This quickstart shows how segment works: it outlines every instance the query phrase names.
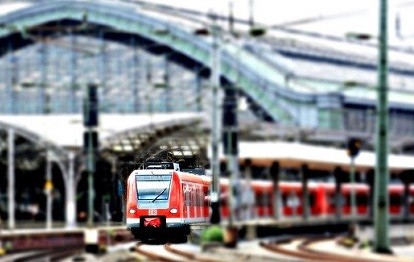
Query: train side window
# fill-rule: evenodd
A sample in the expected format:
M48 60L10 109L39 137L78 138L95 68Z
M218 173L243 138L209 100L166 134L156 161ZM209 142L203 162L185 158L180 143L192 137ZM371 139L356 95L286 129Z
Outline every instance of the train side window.
M190 205L193 206L194 206L194 188L192 187L190 187Z
M228 203L228 197L227 197L229 193L226 189L222 187L221 190L219 200L220 198L220 205L224 207L227 207Z
M329 193L327 199L328 199L328 203L330 207L335 207L336 205L336 193ZM341 206L345 205L346 200L344 196L342 195L337 196L339 197L339 206Z
M221 194L219 201L220 199L220 205L224 207L227 207L228 203L227 201L228 197L227 199L227 194L223 194L223 193L222 191L222 196Z
M201 193L202 191L198 185L197 190L197 205L198 207L202 206L202 195Z
M329 206L335 206L335 204L336 194L334 193L328 193L327 198Z
M186 199L185 194L185 185L184 182L181 186L182 193L184 206L186 204L185 201L185 197Z
M357 194L356 199L357 205L367 206L368 204L368 195L362 194Z
M401 195L393 194L391 194L389 198L390 202L390 205L396 206L401 205L402 201L402 199Z
M314 194L313 192L309 194L308 201L309 206L314 206L316 201L314 200L316 199L315 192Z
M270 202L269 199L270 198L268 193L264 193L263 195L262 193L262 206L268 206Z
M255 197L255 201L257 206L259 206L263 205L263 200L262 193L257 193Z
M409 198L408 202L409 202L410 205L414 205L414 196L410 195Z
M283 206L287 206L287 194L283 193L282 196L282 204Z
M204 203L204 206L209 206L209 193L208 189L204 189L203 199Z
M198 186L195 186L194 188L194 192L195 204L194 202L195 206L199 207L197 206L199 206L199 202L200 198L199 190Z
M342 197L344 204L345 205L350 205L351 203L351 194L346 194L348 195L343 196L343 199Z
M346 205L347 201L347 197L342 195L340 195L339 198L339 205L342 206Z
M190 205L190 193L188 185L186 183L185 192L185 205L188 206Z
M295 208L299 206L300 204L300 200L298 196L294 192L290 192L288 196L287 197L287 205L288 207Z

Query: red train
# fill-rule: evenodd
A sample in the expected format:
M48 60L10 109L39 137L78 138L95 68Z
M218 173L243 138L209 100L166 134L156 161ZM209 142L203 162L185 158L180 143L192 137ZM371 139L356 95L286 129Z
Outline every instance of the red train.
M147 165L145 169L136 170L131 173L127 182L126 223L135 238L143 240L160 237L175 236L183 238L190 233L190 224L209 222L210 216L209 189L211 178L207 176L194 174L180 171L178 165L174 163L158 163ZM251 219L270 218L274 217L273 186L272 181L262 180L253 180L248 184L243 181L240 185L242 193L238 205L244 214L239 213L240 219ZM310 220L314 217L321 217L334 216L336 212L335 203L335 185L331 183L312 183L308 184ZM279 201L279 213L281 217L301 216L303 212L302 197L302 184L298 182L281 182L279 184L279 197L275 198ZM403 202L404 190L403 185L389 185L390 206L389 206L391 217L403 216ZM359 184L354 187L357 206L357 216L369 216L369 186L364 184ZM229 192L229 180L224 178L220 180L221 200L221 217L225 220L229 215L229 205L227 196ZM350 184L342 184L341 189L341 212L343 217L349 216L351 212L350 204L351 188ZM414 215L414 187L410 187L410 212Z
M133 171L130 175L127 182L126 223L132 234L138 239L146 240L150 238L165 237L166 233L170 236L187 236L190 232L190 224L207 222L209 218L209 204L206 198L209 189L210 179L209 177L179 171L178 164L172 163L158 163L156 164L148 164L145 169Z

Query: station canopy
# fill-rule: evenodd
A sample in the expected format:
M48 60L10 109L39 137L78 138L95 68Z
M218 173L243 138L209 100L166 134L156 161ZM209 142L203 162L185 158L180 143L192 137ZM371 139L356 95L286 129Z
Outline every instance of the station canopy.
M152 114L100 114L98 126L91 129L98 132L100 151L119 155L126 154L140 156L144 158L163 152L184 156L196 155L207 146L204 138L206 133L202 126L195 128L203 123L203 114L197 113L156 113ZM51 115L0 115L0 126L4 130L8 128L16 129L15 134L25 136L27 140L31 141L37 144L48 145L63 152L70 150L78 152L83 148L83 134L88 130L84 127L82 115L78 114L55 114ZM7 147L5 132L3 145ZM28 149L27 144L24 148Z

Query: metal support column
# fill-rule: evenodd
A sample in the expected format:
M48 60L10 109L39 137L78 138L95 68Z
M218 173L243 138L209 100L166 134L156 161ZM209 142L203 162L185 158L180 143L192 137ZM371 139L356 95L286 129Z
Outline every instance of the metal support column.
M6 93L7 94L6 98L7 108L7 113L10 114L14 113L14 108L16 103L15 99L14 90L14 86L16 81L15 70L15 58L12 53L12 44L13 43L9 42L8 51L8 60L6 72L7 72Z
M406 221L409 221L410 217L410 182L408 181L406 181L402 184L404 184L404 196L403 194L404 202L404 216L403 216Z
M351 206L350 215L352 218L353 219L356 217L357 213L357 207L355 189L355 157L350 157L350 178L351 190L350 195L351 199Z
M273 216L276 220L280 218L280 203L279 199L280 195L279 186L279 163L277 162L273 162L270 168L270 175L272 179L273 183L273 199L272 204L273 202L273 208L274 212Z
M15 147L14 142L15 134L13 129L9 127L8 132L8 228L12 230L13 229L15 228L15 171Z
M374 240L373 251L380 253L391 253L389 235L388 192L389 171L388 170L388 97L387 62L388 59L387 54L387 0L380 0L380 33L379 40L378 71L378 98L377 102L376 149L376 173L374 199Z
M75 168L75 153L71 151L70 150L68 157L68 170L66 180L65 178L66 184L66 228L75 228L76 226L76 191Z
M167 112L171 112L172 110L171 101L172 103L171 95L170 76L170 63L168 58L168 54L165 55L164 68L164 82L165 88L164 92L165 102L165 111Z
M246 159L244 162L244 177L248 186L248 191L244 192L243 191L243 196L247 197L247 205L246 209L241 211L246 213L246 215L245 219L248 221L254 219L255 219L255 208L254 202L255 204L255 198L253 190L251 186L252 170L251 165L252 167L252 163L251 159ZM248 224L250 225L246 225L246 239L253 240L257 238L257 226L254 224Z
M89 227L93 226L94 220L94 201L95 197L94 182L95 162L93 149L92 144L92 129L88 128L87 132L88 136L89 143L87 149L87 163L88 185L88 219L87 223Z
M238 152L238 132L237 109L237 91L232 85L225 87L224 91L225 95L223 101L223 120L222 124L223 128L222 134L223 142L223 150L227 160L227 170L230 174L229 196L230 210L228 227L226 230L228 239L225 238L225 244L231 247L235 247L237 244L237 229L235 226L235 222L241 220L241 207L242 203L241 198L242 191L246 184L241 184L240 181L239 167Z
M145 66L146 74L146 83L145 81L146 91L145 99L146 101L147 113L152 114L154 111L154 101L152 94L153 90L152 89L153 85L152 80L152 66L151 57L148 57L147 55L146 60Z
M46 196L46 228L51 230L52 226L52 189L53 191L52 182L52 158L50 150L47 150L46 157L46 179L44 188Z
M341 177L343 174L342 170L340 167L336 167L333 172L334 172L335 184L335 216L337 220L340 220L342 215L342 203L341 184Z
M41 76L41 80L39 93L40 103L39 103L41 107L40 112L44 114L49 114L51 111L50 100L50 96L47 92L47 65L48 61L47 52L47 46L45 43L41 43L40 58Z
M201 92L202 86L201 87L202 83L201 72L199 71L200 69L198 68L195 74L195 85L196 103L196 112L201 112L202 110L202 96Z
M219 183L220 173L219 150L219 143L221 139L220 135L221 133L221 108L219 96L220 80L220 60L221 62L220 53L220 43L218 37L218 30L216 22L216 16L212 15L212 31L213 35L212 58L211 74L212 94L212 111L211 144L211 168L212 172L211 193L211 206L212 212L210 222L213 224L220 224L220 207L219 196L220 192Z
M307 165L302 165L301 170L301 177L303 190L302 199L302 217L304 220L308 220L309 216L309 203L308 198L309 200L308 187L308 169Z
M70 61L70 80L69 99L70 107L69 111L72 113L76 113L77 111L76 96L76 90L77 74L76 70L77 66L77 54L75 46L76 46L76 37L75 35L71 33L70 36L71 51L70 56L71 54Z
M253 189L251 185L252 173L252 163L251 159L246 159L244 162L244 177L248 186L248 192L244 192L244 194L242 194L247 196L247 204L246 217L247 221L255 218L255 210L254 206L255 201L254 197L254 193Z
M104 38L104 33L102 30L99 34L100 44L100 58L98 62L98 66L99 70L98 73L98 78L100 81L100 86L102 91L103 97L103 99L107 100L108 99L107 94L108 90L107 89L108 69L107 71L108 59L108 55L106 51L106 41ZM104 108L103 109L104 111L108 111L108 109Z
M132 80L131 81L131 88L133 96L133 113L137 113L141 111L140 107L139 88L139 84L138 79L140 79L137 74L141 71L138 70L139 64L138 53L135 41L135 38L131 38L130 43L130 45L133 50L133 54L131 62L132 62L130 71Z
M96 169L95 162L95 153L98 147L98 134L96 128L98 125L99 113L98 94L97 85L93 83L89 83L87 86L86 95L84 101L84 125L85 129L84 134L84 150L86 154L86 169L88 176L88 219L87 223L89 227L93 226L94 218L94 203L95 195L94 178L94 174Z

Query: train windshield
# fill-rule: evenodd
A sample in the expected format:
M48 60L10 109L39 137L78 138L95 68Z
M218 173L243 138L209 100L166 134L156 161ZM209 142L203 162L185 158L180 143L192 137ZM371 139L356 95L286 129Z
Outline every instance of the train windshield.
M136 175L136 182L138 198L138 205L143 208L148 207L153 207L159 205L163 206L168 203L169 193L170 193L171 177L173 177L169 174L150 174L146 175Z

